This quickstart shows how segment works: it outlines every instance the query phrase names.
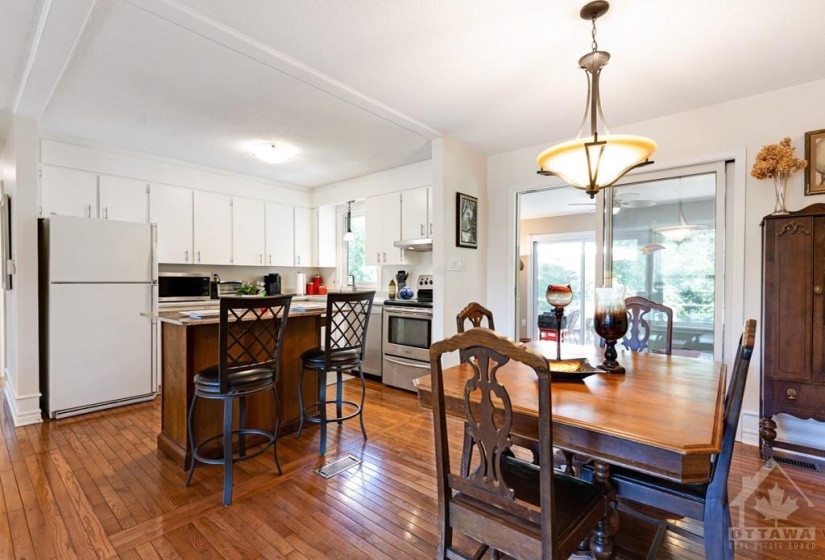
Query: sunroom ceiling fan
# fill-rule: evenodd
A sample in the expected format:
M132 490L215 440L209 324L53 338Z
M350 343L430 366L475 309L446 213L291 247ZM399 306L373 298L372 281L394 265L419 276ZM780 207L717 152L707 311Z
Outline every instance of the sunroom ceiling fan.
M639 194L630 192L626 193L621 193L617 191L613 200L613 214L617 213L623 208L646 208L654 206L655 202L651 200L641 199ZM589 206L593 208L589 212L595 212L596 201L590 201L592 202L568 203L568 206Z

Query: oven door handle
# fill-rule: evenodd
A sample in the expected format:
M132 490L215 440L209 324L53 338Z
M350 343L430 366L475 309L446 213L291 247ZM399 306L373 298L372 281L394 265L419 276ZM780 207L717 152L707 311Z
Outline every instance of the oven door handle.
M384 359L392 363L399 365L411 367L421 369L430 370L429 364L425 365L420 365L420 362L416 362L411 360L404 360L392 357L385 355Z

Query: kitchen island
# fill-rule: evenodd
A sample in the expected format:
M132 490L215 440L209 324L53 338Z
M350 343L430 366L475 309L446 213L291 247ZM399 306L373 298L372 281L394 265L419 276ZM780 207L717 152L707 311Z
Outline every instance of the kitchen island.
M162 397L161 430L157 438L157 447L172 458L182 468L188 468L190 458L189 435L187 431L187 414L194 390L193 380L197 372L218 362L218 315L205 313L201 316L183 315L179 309L147 315L161 323L161 387ZM279 435L296 431L301 416L297 397L302 352L320 345L321 319L326 310L318 305L301 306L295 301L288 319L282 347L280 378L276 386L281 404L281 423ZM220 402L207 399L199 399L193 422L193 428L199 441L208 435L221 433L222 410ZM247 398L247 426L267 430L274 430L275 418L271 392L264 392ZM305 402L313 402L317 395L317 376L307 376L302 390Z

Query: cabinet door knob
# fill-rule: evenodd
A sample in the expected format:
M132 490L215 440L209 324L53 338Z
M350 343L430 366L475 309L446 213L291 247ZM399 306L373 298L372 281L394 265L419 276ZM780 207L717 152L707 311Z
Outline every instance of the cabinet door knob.
M420 236L424 237L424 224L420 224Z
M822 295L823 291L823 290L822 286L818 285L817 285L813 287L814 294L818 295Z
M788 400L794 401L797 400L797 391L791 388L786 390L788 391L786 392Z

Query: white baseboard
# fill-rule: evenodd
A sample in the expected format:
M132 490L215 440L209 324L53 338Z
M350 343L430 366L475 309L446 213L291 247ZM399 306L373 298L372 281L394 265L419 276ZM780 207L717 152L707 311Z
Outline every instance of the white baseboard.
M42 416L40 406L40 394L24 395L19 396L15 394L15 389L11 382L11 378L7 377L4 393L6 403L14 426L18 427L42 422Z
M779 414L773 417L777 425L777 436L781 441L821 449L825 446L825 423L811 419L803 420L784 414ZM740 419L740 432L738 440L746 444L759 446L759 415L755 413L743 413Z

